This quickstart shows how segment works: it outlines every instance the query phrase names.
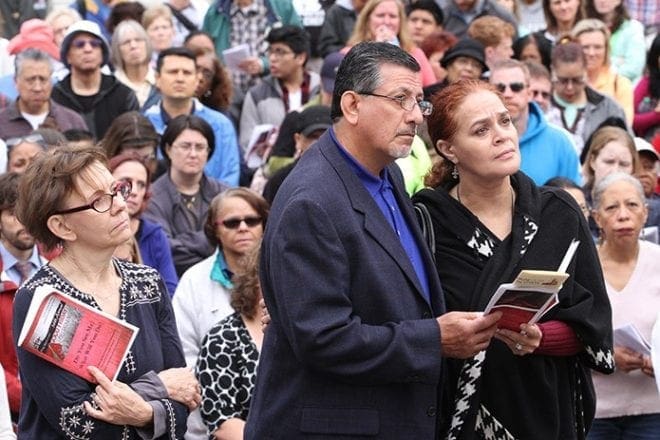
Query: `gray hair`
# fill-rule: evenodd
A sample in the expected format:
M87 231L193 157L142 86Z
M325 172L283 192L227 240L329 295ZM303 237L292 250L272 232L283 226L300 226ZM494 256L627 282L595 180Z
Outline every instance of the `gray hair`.
M51 58L47 53L38 49L33 48L29 48L22 51L17 54L14 61L15 67L15 77L18 77L25 61L42 62L47 64L52 75L53 67L52 63Z
M111 43L111 63L117 68L124 69L124 62L121 56L120 48L124 35L132 31L145 41L146 47L146 57L144 62L148 64L152 56L153 50L151 42L145 29L141 24L134 20L122 20L116 27L112 36Z
M419 73L420 67L416 60L408 53L397 46L390 43L376 42L362 42L357 44L350 50L342 61L337 72L333 94L331 110L331 117L335 121L342 116L341 103L341 97L345 92L350 91L371 93L382 84L381 72L381 66L385 64L400 66Z
M639 180L634 176L624 172L616 172L606 176L595 185L592 195L593 203L592 203L594 211L600 208L602 201L602 197L604 193L612 184L620 182L629 182L635 189L642 202L645 203L644 190Z

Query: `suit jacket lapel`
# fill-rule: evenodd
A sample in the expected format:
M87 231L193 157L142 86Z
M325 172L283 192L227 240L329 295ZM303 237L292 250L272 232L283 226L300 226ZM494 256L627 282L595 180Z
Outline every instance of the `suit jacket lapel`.
M354 210L361 213L364 217L364 229L390 256L401 269L414 286L420 296L424 298L418 278L410 260L401 243L399 238L375 202L362 183L343 158L328 133L318 140L321 152L337 172L346 187L348 196ZM400 189L394 184L395 192L398 202L402 205ZM410 221L407 215L405 220Z

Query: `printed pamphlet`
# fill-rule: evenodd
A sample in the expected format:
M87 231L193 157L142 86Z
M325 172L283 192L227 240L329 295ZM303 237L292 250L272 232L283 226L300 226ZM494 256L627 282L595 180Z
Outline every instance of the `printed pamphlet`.
M97 382L87 370L87 366L96 366L111 380L115 379L139 330L137 327L80 301L48 285L38 287L35 291L18 340L18 345L28 351L62 368L91 382Z
M558 293L561 289L565 280L570 276L566 272L580 241L573 240L567 250L557 271L533 270L522 270L513 282L501 284L491 298L484 312L486 315L492 311L499 311L503 312L502 318L498 321L498 327L508 329L519 332L521 323L535 324L546 313L558 303Z

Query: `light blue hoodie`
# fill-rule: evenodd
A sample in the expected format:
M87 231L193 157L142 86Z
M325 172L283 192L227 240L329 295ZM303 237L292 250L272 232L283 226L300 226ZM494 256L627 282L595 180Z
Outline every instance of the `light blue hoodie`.
M573 180L576 184L581 185L581 176L579 170L579 157L570 137L558 127L548 123L540 108L536 103L532 102L529 105L529 114L526 132L521 135L519 141L521 157L521 170L526 174L538 185L542 185L551 178L558 177L563 177Z

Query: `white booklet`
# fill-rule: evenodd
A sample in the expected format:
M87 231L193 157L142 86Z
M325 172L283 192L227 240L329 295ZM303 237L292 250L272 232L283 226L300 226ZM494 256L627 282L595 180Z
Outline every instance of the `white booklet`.
M533 324L558 303L558 293L561 289L565 280L570 276L566 272L580 242L573 239L567 250L557 271L535 270L522 270L513 282L501 284L491 298L484 311L485 315L495 310L503 313L502 317L498 322L498 327L516 331L520 331L520 324L525 323Z
M651 356L651 345L638 330L633 324L627 324L623 326L616 328L613 333L614 345L618 346L622 346L645 356Z
M239 45L226 49L222 52L224 62L227 68L231 70L239 70L239 63L246 59L250 57L250 51L248 43L244 43Z
M653 365L660 369L660 312L657 317L652 331L651 346L651 359ZM655 374L655 378L657 387L660 393L660 374Z

